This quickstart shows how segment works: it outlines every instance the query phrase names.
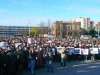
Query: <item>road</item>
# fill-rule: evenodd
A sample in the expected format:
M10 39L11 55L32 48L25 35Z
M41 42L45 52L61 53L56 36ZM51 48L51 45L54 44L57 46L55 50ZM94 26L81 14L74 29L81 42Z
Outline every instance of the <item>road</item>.
M45 69L41 69L36 71L36 75L99 75L100 73L100 62L94 62L84 63L80 63L72 62L74 63L70 62L72 63L67 63L67 66L66 67L62 67L58 64L55 64L54 70L55 68L54 73L46 72L46 70ZM24 72L23 75L32 75L27 72Z

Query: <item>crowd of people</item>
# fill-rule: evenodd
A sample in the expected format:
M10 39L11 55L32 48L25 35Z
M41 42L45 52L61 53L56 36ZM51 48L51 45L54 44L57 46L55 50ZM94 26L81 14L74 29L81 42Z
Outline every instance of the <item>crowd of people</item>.
M53 72L54 70L53 63L55 63L57 62L61 64L61 66L66 66L66 61L75 60L85 60L90 59L94 60L96 58L92 58L96 55L98 55L99 56L100 40L96 39L90 39L86 40L80 39L71 38L61 39L57 39L39 38L31 38L27 37L29 38L16 38L5 40L0 41L0 75L12 75L16 74L17 75L24 71L29 71L33 75L35 74L35 70L39 68L43 68L45 67L48 72Z

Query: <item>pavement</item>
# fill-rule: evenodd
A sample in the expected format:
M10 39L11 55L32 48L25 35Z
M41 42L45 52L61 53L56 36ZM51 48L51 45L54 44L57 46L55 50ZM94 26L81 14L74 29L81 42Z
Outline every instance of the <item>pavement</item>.
M45 68L44 68L37 70L36 71L36 75L99 75L100 73L100 61L95 61L93 62L90 60L86 61L77 61L67 62L65 67L61 67L59 63L55 63L54 66L54 72L47 72ZM32 75L28 72L23 72L23 74L21 75Z

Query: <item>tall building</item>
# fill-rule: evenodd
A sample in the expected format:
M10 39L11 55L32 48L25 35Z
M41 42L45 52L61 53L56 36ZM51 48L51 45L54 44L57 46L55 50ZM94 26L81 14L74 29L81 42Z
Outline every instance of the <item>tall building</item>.
M95 26L95 30L98 32L99 31L100 33L100 22L97 22Z
M90 28L91 28L91 22L90 18L79 17L79 18L74 19L71 21L81 22L81 28L87 30Z
M94 21L90 21L90 28L88 29L93 29L95 24Z

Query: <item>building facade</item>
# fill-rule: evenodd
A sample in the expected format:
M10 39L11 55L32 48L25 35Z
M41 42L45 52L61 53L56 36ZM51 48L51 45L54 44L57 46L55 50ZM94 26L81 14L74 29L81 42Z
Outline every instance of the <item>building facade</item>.
M100 33L100 22L97 22L95 26L95 30L98 32L99 31Z
M54 35L56 36L54 37L60 37L60 38L64 37L71 36L74 34L79 33L81 29L81 23L80 22L76 22L66 21L67 22L61 21L56 21L53 26L53 30L52 30Z
M63 24L63 21L56 21L53 25L52 30L52 34L56 37L62 37Z
M28 32L31 32L33 27L23 26L0 26L0 38L8 38L20 36L26 36L30 33ZM48 32L48 27L35 27L39 29L42 34L47 34Z
M80 17L78 18L76 18L71 21L80 22L81 22L81 29L89 30L87 29L91 28L92 25L93 27L93 21L90 20L90 18Z

